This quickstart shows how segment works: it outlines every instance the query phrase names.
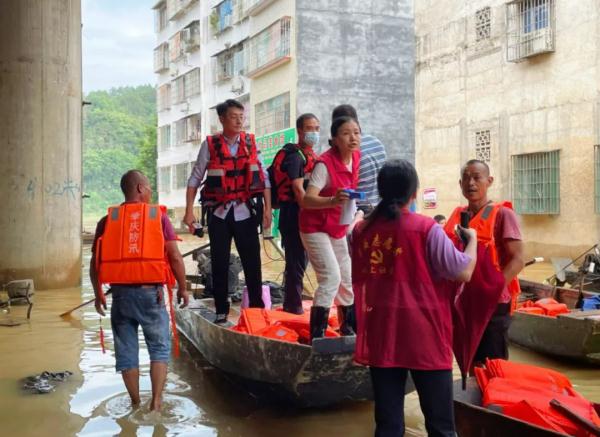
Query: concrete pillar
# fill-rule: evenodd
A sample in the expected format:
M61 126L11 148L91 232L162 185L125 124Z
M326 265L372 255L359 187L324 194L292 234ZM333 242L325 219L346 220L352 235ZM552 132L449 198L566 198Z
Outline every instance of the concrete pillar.
M0 5L0 196L2 202L0 217L0 282L23 278L33 278L37 289L60 288L80 285L81 279L81 107L82 95L81 72L81 0L1 0Z

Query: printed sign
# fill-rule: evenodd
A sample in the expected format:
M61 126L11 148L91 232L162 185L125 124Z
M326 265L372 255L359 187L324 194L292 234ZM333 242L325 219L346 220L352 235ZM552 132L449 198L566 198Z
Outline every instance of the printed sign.
M433 209L437 208L437 190L434 188L428 188L423 190L423 205L424 209Z
M288 129L282 130L256 138L257 147L260 150L262 159L265 166L269 166L272 162L276 153L287 143L296 143L296 128L290 128Z

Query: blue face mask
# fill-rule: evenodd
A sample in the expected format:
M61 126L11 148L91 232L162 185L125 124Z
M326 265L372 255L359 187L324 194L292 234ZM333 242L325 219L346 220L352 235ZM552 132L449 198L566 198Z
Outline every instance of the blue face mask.
M319 132L306 132L304 136L304 143L310 146L314 146L318 144L320 139L320 135Z

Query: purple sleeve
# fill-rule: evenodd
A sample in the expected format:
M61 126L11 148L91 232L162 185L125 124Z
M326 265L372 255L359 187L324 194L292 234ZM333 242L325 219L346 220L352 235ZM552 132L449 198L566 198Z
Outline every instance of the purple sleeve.
M97 224L94 238L91 250L93 254L94 253L96 252L97 244L97 240L103 235L105 228L106 224L107 216L104 216Z
M446 279L453 280L465 269L471 260L469 256L457 250L452 242L445 233L440 225L436 224L431 228L427 237L426 247L428 264L435 279Z
M177 240L177 237L174 229L167 215L163 214L161 218L162 225L165 242Z

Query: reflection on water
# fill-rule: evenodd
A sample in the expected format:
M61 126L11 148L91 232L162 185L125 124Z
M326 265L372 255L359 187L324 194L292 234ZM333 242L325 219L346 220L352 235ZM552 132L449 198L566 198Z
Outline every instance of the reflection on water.
M142 406L132 409L120 375L115 372L109 318L103 318L102 323L106 337L107 353L102 354L99 342L99 318L91 304L65 321L57 315L93 296L86 271L82 290L74 289L37 293L31 322L25 322L25 307L15 307L10 317L24 323L16 328L0 327L0 434L10 436L78 435L83 436L214 436L304 436L327 435L362 436L371 435L373 429L372 406L369 402L348 403L318 410L303 410L266 403L251 396L220 372L212 368L186 341L182 345L181 357L170 363L162 413L150 413L145 405L150 396L149 359L142 337L140 348ZM600 382L598 370L552 360L522 349L511 348L512 358L556 369L567 374L580 392L593 400L600 401ZM45 395L24 394L19 390L18 380L26 376L44 371L71 370L74 376L58 386L55 392ZM406 408L407 436L425 436L417 395L412 394L407 397ZM534 267L536 274L548 276L547 267ZM85 267L89 261L89 247L86 247ZM275 263L272 268L280 270L282 266Z

